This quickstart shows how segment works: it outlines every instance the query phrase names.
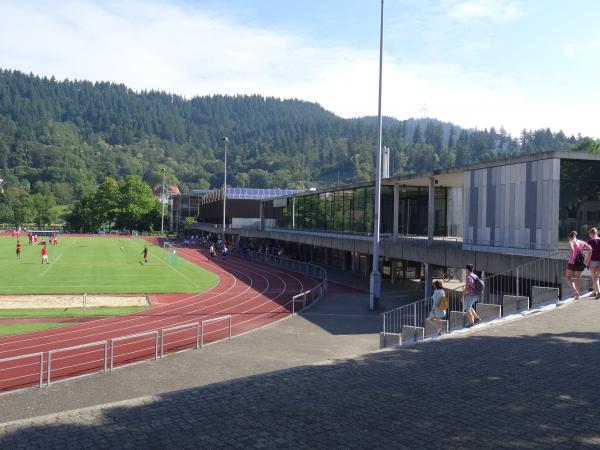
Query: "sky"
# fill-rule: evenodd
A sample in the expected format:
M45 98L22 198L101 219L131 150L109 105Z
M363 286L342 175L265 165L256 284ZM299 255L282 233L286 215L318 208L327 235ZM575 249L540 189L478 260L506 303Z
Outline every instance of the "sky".
M138 1L84 0L44 1L0 0L0 67L64 79L120 82L137 91L154 89L180 94L186 97L215 94L254 94L314 101L343 118L377 115L380 0L154 0ZM385 0L383 76L383 115L399 118L432 117L470 128L503 127L515 136L523 129L548 128L600 138L600 0Z

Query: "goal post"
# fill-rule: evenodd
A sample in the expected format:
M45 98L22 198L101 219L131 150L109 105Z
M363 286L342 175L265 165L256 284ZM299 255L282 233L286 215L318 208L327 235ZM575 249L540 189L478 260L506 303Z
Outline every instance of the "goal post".
M179 265L179 259L177 255L178 250L178 246L176 244L166 241L163 244L163 248L166 252L163 257L165 264L174 265Z

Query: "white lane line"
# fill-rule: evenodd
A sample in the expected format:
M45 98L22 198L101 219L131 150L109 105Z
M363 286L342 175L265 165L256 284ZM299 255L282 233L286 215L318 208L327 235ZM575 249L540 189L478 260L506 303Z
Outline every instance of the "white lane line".
M63 253L61 253L56 259L50 267L49 263L48 266L46 270L41 274L41 277L44 277L48 272L50 270L56 265L63 255Z

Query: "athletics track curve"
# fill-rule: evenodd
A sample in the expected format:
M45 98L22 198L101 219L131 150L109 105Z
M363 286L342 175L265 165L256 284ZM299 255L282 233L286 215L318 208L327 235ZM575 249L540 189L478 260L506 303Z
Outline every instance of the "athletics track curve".
M231 315L232 335L238 335L274 322L289 316L292 309L291 300L294 295L317 286L318 281L308 276L231 256L208 262L205 251L180 247L178 255L217 274L219 281L215 287L198 294L151 295L158 305L142 312L123 316L100 319L60 328L0 338L0 391L38 385L41 373L43 383L47 383L48 369L48 352L52 350L51 375L52 381L100 371L107 360L111 359L110 340L125 336L156 331L156 335L148 334L114 342L113 362L116 367L153 357L160 339L160 330L172 327L182 327L165 333L163 344L165 353L193 347L197 339L197 329L195 324L204 320ZM220 320L204 325L204 344L227 338L229 331L228 320ZM55 351L86 344L90 346L71 350ZM39 353L43 354L19 359L6 359ZM157 243L156 239L147 239L153 243ZM107 342L106 350L102 343Z

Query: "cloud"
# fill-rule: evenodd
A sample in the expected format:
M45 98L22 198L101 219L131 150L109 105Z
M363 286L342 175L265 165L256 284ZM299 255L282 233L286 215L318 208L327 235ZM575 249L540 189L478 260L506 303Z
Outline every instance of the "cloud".
M584 55L588 53L600 50L600 40L594 40L586 44L569 44L564 47L563 51L566 56L575 56Z
M472 21L487 20L496 23L508 23L522 16L521 4L517 1L509 0L442 0L441 6L443 11L451 18L458 21Z
M213 94L256 94L286 98L297 98L317 102L344 118L377 114L378 48L367 50L341 45L323 44L293 33L245 24L220 14L185 4L160 1L70 1L57 3L4 1L0 3L0 16L4 19L0 34L0 63L4 67L59 78L102 80L123 83L136 90L162 90L190 97ZM595 120L598 102L561 104L551 96L541 96L541 101L510 78L478 72L467 72L457 65L401 63L394 55L385 54L383 114L401 118L416 117L425 101L431 116L469 127L503 126L515 135L523 128L550 127L568 132L600 135Z

